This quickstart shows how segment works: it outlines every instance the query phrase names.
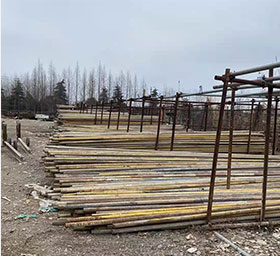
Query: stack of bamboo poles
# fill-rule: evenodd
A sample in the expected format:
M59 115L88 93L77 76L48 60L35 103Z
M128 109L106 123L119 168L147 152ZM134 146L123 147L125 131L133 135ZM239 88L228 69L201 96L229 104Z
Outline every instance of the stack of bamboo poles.
M78 110L60 110L59 113L59 120L63 122L65 125L82 124L86 125L101 124L107 125L108 123L109 117L110 115L110 123L111 125L115 125L117 124L118 116L119 115L119 124L122 125L126 125L127 123L128 117L128 113L126 112L122 112L121 111L120 116L116 110L111 112L111 115L108 109L104 110L105 111L98 110L96 114L95 113L89 114L91 113L81 113L80 114ZM147 115L143 115L143 123L145 124L156 123L158 119L159 118L155 115L151 117ZM141 120L141 115L131 115L130 120L130 125L138 125L139 127Z
M45 161L47 175L54 177L54 183L53 192L49 194L52 200L57 200L57 207L61 210L59 223L75 229L90 229L94 233L117 233L185 227L189 225L205 223L207 201L210 176L212 154L206 153L197 154L189 152L156 152L135 150L131 151L112 149L99 149L49 145L45 150L46 154ZM256 219L259 213L261 196L263 157L258 155L234 154L233 163L231 190L226 190L226 154L221 154L219 160L219 168L217 174L213 217L214 221L250 218ZM272 156L270 162L267 217L276 217L280 212L280 160L279 156Z
M179 130L175 141L181 146L180 151L175 151L153 150L154 133L155 127L149 125L143 134L137 132L136 128L132 128L132 132L127 135L125 127L121 126L119 130L106 132L106 127L98 125L85 125L84 122L65 126L51 137L50 143L45 149L44 163L47 176L53 178L53 191L47 195L57 202L56 207L60 209L58 223L77 230L91 230L93 234L108 233L118 233L155 230L184 228L191 225L200 225L205 224L212 162L213 154L209 148L215 137L214 133L208 133L186 134ZM232 159L231 188L226 190L227 172L227 154L221 153L219 156L212 217L214 223L229 221L259 220L262 192L263 156L256 154L243 154L241 148L245 147L246 135L241 132L235 134L235 152ZM280 219L280 156L270 156L268 179L266 218L276 220ZM258 146L263 146L263 136L255 132L251 139L251 151L259 152ZM160 142L162 146L168 143L170 128L165 126L162 130L163 134ZM224 144L224 151L227 151L228 136L225 132L221 137ZM200 149L206 144L208 148Z
M129 133L123 132L109 131L105 128L96 127L100 129L92 130L91 132L87 131L80 131L76 127L76 131L59 133L54 135L51 139L52 143L56 145L78 146L100 148L110 148L133 149L151 150L154 149L156 137L155 131L150 130L146 130L146 132L140 133L133 130ZM186 151L190 151L213 152L215 141L215 133L211 132L195 133L191 134L181 131L177 131L175 137L174 150ZM235 132L233 139L233 152L238 153L245 153L247 149L248 134L245 132ZM262 153L264 148L264 141L263 134L259 133L252 133L251 137L250 150L251 153ZM160 136L158 150L170 150L171 133L169 130L162 131ZM229 139L228 132L224 132L221 137L220 152L227 152Z

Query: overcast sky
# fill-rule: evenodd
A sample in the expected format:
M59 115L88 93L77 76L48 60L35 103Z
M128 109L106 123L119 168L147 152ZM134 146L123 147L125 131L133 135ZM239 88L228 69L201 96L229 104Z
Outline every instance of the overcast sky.
M51 60L60 72L63 67L73 66L78 60L81 67L91 68L101 62L114 73L121 70L130 71L144 77L148 85L161 88L163 85L177 89L177 81L181 80L181 90L188 92L197 91L200 84L204 89L211 89L214 83L213 78L214 74L222 74L226 67L236 70L275 62L275 56L280 62L280 0L274 0L167 0L14 0L2 0L2 74L20 73L31 71L39 57L47 69Z

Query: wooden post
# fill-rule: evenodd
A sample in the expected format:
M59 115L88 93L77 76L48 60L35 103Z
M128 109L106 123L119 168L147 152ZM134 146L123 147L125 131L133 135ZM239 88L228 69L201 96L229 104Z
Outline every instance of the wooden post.
M231 170L232 154L233 138L234 120L234 113L235 99L235 95L236 89L234 88L232 88L231 99L231 111L230 122L229 137L228 154L227 172L227 189L230 189L231 177Z
M206 220L209 224L211 221L212 208L213 202L214 190L216 174L217 166L219 151L220 140L222 129L223 122L224 110L225 107L228 83L229 81L230 69L226 69L223 82L224 82L221 101L219 113L219 117L217 129L216 134L216 138L214 152L212 166L211 178L210 182L209 195L208 199L207 218Z
M7 124L5 124L2 120L2 142L5 141L7 141Z
M21 124L18 120L16 123L16 134L17 138L21 138Z
M155 146L155 150L158 150L159 136L160 132L161 118L162 112L161 114L162 110L162 106L163 96L160 96L160 103L159 107L158 122L157 132Z

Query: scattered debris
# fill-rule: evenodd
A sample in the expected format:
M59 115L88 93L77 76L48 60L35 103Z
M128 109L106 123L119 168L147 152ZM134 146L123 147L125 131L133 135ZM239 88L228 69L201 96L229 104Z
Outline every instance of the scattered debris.
M196 247L192 247L188 249L187 252L192 253L196 252L197 250L197 248Z
M5 200L6 200L10 202L12 201L8 198L4 196L4 197L1 198Z
M31 214L22 214L24 215L20 215L15 218L17 219L32 218L38 218L37 215Z
M223 236L219 233L215 231L214 232L214 233L217 237L223 241L228 244L236 250L241 254L245 256L252 256L246 252L233 243L229 240Z

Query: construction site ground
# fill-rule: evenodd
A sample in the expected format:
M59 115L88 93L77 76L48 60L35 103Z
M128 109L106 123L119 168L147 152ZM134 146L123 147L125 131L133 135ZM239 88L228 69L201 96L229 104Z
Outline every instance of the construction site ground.
M45 176L43 164L41 160L44 147L47 143L53 124L49 122L32 120L21 120L23 138L30 137L32 154L28 155L21 151L26 159L20 163L11 155L7 148L2 147L1 179L2 235L2 244L1 251L4 256L22 256L75 255L241 255L228 245L217 238L212 231L206 231L199 228L191 228L187 230L144 232L119 235L93 235L88 232L75 231L59 226L55 226L51 223L56 220L56 213L40 213L38 200L34 199L29 188L25 187L26 184L50 185L48 180ZM252 255L280 255L280 228L271 229L263 228L255 228L251 229L245 229L223 230L218 232ZM16 120L10 119L1 119L8 124L8 137L15 138L15 126ZM35 214L38 218L16 219L21 214Z

